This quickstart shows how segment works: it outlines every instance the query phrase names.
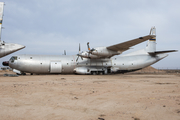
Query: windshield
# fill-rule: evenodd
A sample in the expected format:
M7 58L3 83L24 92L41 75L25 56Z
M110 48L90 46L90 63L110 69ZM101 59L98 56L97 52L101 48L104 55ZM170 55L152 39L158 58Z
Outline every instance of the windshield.
M12 56L10 59L11 64L12 63L16 60L17 60L17 56Z

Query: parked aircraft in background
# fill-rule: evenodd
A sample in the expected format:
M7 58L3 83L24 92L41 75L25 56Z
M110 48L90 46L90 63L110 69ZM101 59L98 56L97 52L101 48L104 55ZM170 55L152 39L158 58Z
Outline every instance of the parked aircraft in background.
M71 73L80 74L98 74L119 73L123 73L138 70L153 64L166 57L168 52L174 52L177 50L160 51L156 51L156 31L155 27L152 27L149 35L141 37L125 42L110 46L106 47L99 47L90 49L89 44L90 43L87 43L88 49L89 50L85 52L81 52L79 44L79 53L76 55L61 55L57 56L51 55L22 55L12 56L10 60L7 62L3 62L4 65L7 66L9 65L13 70L15 72L19 74L33 73L40 74L45 74L56 73L61 74L73 74ZM131 47L144 41L148 40L148 43L145 49L140 50L135 52L124 55L118 56L114 55L118 55L127 50Z
M6 43L3 41L1 41L1 34L2 26L3 16L3 12L4 2L0 2L0 58L10 54L19 50L25 48L25 46L17 44L11 43Z

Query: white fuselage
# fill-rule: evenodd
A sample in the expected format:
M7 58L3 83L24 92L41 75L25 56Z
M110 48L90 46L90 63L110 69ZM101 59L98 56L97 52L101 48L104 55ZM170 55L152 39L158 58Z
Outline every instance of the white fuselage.
M9 61L9 66L16 71L18 71L21 73L26 73L47 74L53 73L64 74L70 74L74 73L79 74L91 74L95 73L97 74L102 73L100 74L115 73L122 73L141 69L155 63L160 60L167 56L167 54L159 54L155 56L152 56L145 52L138 52L140 53L121 56L114 57L112 58L92 59L87 58L79 59L76 63L76 60L77 56L75 55L70 56L62 55L57 56L53 55L48 56L46 55L21 55L13 56Z

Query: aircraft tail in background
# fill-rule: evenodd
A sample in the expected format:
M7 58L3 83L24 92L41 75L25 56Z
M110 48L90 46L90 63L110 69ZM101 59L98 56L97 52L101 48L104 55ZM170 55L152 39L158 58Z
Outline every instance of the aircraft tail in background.
M1 35L2 27L3 15L4 2L0 2L0 43L1 41Z

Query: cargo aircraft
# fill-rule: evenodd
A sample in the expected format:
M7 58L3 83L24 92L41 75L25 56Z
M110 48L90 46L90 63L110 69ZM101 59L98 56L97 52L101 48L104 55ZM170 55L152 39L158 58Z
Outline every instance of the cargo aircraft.
M106 47L99 47L90 49L89 45L89 41L87 44L88 50L89 51L81 52L79 44L79 53L76 55L22 55L12 56L9 61L3 62L3 65L8 66L10 66L13 70L15 72L18 74L24 74L29 73L34 74L32 73L39 74L49 74L53 73L60 74L92 74L94 75L98 74L121 73L129 72L139 70L146 67L151 65L168 56L168 55L164 53L172 52L176 52L176 50L156 51L156 31L155 27L152 27L149 35L121 43ZM115 55L119 55L123 52L127 50L131 47L147 40L148 40L148 43L145 49L144 49L124 55L118 56Z
M3 41L1 41L1 36L2 26L3 16L3 12L4 2L0 2L0 58L10 54L19 50L25 48L25 46L17 44L11 43L6 43Z

